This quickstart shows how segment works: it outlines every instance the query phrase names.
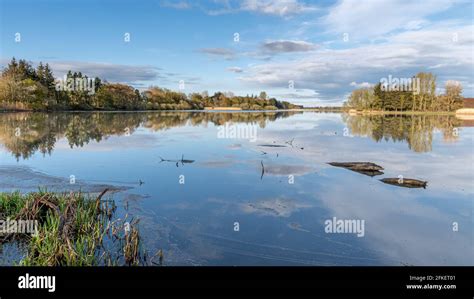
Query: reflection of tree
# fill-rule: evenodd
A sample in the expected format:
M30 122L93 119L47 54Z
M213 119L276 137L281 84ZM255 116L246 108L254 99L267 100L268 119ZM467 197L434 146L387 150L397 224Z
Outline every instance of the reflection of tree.
M427 152L432 150L433 131L438 128L443 133L443 137L446 142L452 142L458 139L455 128L461 125L460 121L455 116L447 115L377 115L363 116L359 115L355 116L344 115L343 119L353 135L362 136L369 136L378 142L383 139L387 141L391 140L397 142L407 142L410 149L416 152Z
M0 120L0 141L9 151L13 152L16 158L22 157L26 158L32 155L34 152L39 151L44 154L51 152L54 147L59 130L60 125L54 121L46 114L42 114L34 113L30 114L22 113L10 114L1 115Z
M407 141L410 149L414 150L416 152L428 152L432 150L432 137L434 126L431 118L427 118L426 116L421 116L417 117L412 117L411 121L409 133L407 137Z
M287 117L299 112L293 112L286 111L282 112L261 112L219 113L211 112L207 113L197 112L165 112L149 114L146 123L143 125L154 130L160 130L178 126L182 126L189 122L192 126L205 125L211 123L217 126L223 125L228 122L245 123L257 124L262 128L266 127L266 121L274 121L279 118L283 117Z
M50 154L54 148L55 143L61 138L65 137L71 147L81 147L92 141L100 142L112 135L120 136L127 134L132 134L137 127L142 126L157 131L171 128L188 124L194 126L211 123L217 125L222 125L228 122L258 123L263 129L268 121L273 121L281 117L286 117L299 112L256 112L242 113L168 112L138 113L118 113L96 112L94 113L8 113L0 114L0 143L17 158L28 158L38 151L44 154Z
M133 133L134 129L139 126L144 119L143 115L136 113L80 113L78 114L68 115L68 124L65 134L71 147L82 147L90 141L92 140L99 142L104 138L106 138L111 135L123 135L127 133Z

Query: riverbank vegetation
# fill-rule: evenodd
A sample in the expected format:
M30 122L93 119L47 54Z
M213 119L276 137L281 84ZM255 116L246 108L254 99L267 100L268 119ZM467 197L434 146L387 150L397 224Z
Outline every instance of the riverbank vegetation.
M350 109L374 111L395 111L399 112L406 111L417 112L438 111L454 111L463 107L462 87L460 83L456 81L447 81L445 87L445 94L436 94L436 76L431 73L418 73L415 77L403 80L399 79L389 82L379 83L372 87L363 88L354 90L344 104L345 109Z
M187 94L153 86L142 92L128 85L119 83L110 83L97 77L91 78L79 72L70 71L62 78L56 79L49 65L41 63L35 68L26 60L17 61L14 57L1 73L0 80L0 110L60 111L75 110L202 110L207 107L233 107L245 110L264 110L293 109L302 107L283 101L279 101L274 98L269 98L265 92L261 92L259 96L254 95L236 96L229 92L217 92L210 97L207 92Z
M141 248L141 242L136 220L129 222L118 219L112 220L116 207L113 201L101 199L107 190L103 191L98 197L93 198L81 193L60 194L41 191L29 194L11 193L0 193L0 214L2 218L8 219L36 221L35 234L20 234L11 232L0 236L0 246L7 242L19 242L26 246L26 255L19 261L19 265L32 266L84 266L107 265L139 265L144 263L145 256Z

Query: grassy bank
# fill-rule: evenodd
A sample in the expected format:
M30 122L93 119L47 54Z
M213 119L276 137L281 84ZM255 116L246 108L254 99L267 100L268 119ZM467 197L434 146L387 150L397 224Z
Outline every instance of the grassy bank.
M84 266L107 265L139 265L144 263L145 257L141 248L139 232L137 226L138 221L127 222L123 220L113 218L116 208L114 201L101 199L108 190L104 190L98 197L93 198L87 195L80 193L59 194L42 191L28 194L14 193L0 193L0 220L8 219L37 221L36 234L20 234L9 231L0 236L0 243L11 242L21 242L25 244L27 249L26 255L18 264L28 266Z

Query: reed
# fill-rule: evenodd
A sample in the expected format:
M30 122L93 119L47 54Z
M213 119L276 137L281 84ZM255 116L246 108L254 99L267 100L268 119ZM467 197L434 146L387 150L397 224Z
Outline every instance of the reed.
M7 234L0 237L2 243L14 240L27 243L27 254L18 264L26 266L84 266L107 265L139 265L144 263L145 255L141 248L141 240L138 228L138 219L129 223L122 219L112 219L116 209L115 201L102 199L107 190L103 191L98 197L94 198L82 193L68 193L59 194L39 190L41 191L22 195L18 192L10 193L0 193L0 214L6 218L28 220L37 220L38 226L35 235L27 235ZM127 223L128 231L123 229L125 223Z

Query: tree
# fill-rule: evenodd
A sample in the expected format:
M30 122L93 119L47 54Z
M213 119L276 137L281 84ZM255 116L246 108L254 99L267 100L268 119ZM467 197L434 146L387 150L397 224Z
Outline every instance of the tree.
M8 74L2 74L2 79L0 82L0 102L13 103L17 101L20 102L23 98L23 94L24 90L22 88L21 81L15 79L14 74L10 73Z
M35 71L31 64L25 60L20 59L17 64L16 58L15 60L14 56L11 61L3 71L1 76L10 76L15 80L21 81L29 78L35 80L37 80L37 76Z
M45 64L43 75L43 81L42 83L50 90L54 90L55 88L55 84L54 86L55 79L52 71L48 63Z
M183 93L152 86L142 93L131 86L117 83L111 84L97 77L93 81L93 86L88 76L77 71L69 70L66 75L65 82L54 83L55 79L49 64L40 62L35 70L29 62L12 58L5 69L1 72L0 83L0 100L3 107L18 109L46 110L69 109L85 110L100 109L202 109L206 107L225 106L240 107L246 109L284 109L299 108L299 106L273 98L269 98L263 90L258 97L255 95L237 96L230 92L225 93L217 92L210 98L206 90L201 94L193 94L187 95ZM66 87L58 90L55 87Z
M441 109L444 110L451 111L456 110L462 108L463 104L462 90L462 86L459 81L455 81L450 80L446 82L445 87L445 95L441 97Z
M348 106L357 109L362 110L367 109L371 109L376 101L376 96L374 92L374 89L370 88L363 88L359 89L353 90L348 100Z
M44 67L42 63L43 62L40 62L37 68L36 73L39 81L42 82L44 79L43 74L44 76Z
M414 100L413 101L412 110L425 111L432 108L433 103L436 98L435 90L436 92L436 76L431 73L426 73L420 72L414 77L415 83L412 85L416 86L416 90L413 91L413 96Z
M105 84L101 86L101 87L95 95L96 100L95 109L114 109L125 110L140 109L144 108L141 103L140 99L137 95L138 90L136 90L132 87L124 84L114 83L116 84Z

